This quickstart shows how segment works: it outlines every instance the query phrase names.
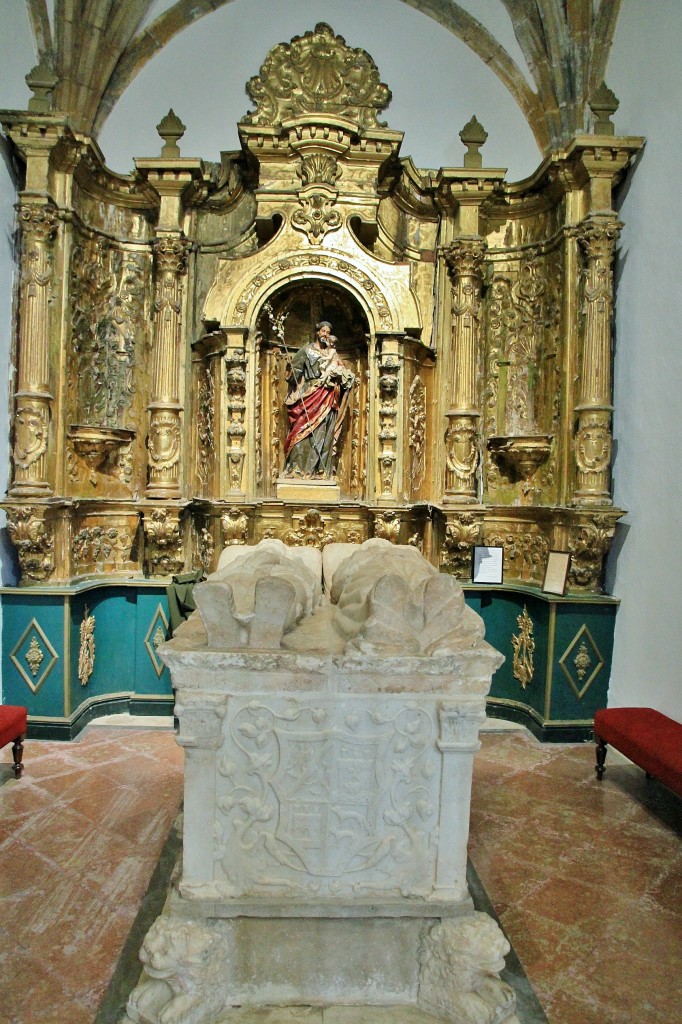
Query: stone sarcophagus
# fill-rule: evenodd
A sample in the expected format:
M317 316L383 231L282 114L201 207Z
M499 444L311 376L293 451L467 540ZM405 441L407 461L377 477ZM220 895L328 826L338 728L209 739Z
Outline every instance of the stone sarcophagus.
M504 659L483 640L482 620L465 605L461 585L429 564L415 548L375 539L360 545L328 545L324 550L288 548L278 540L265 540L254 548L227 549L214 576L195 588L197 611L158 652L170 668L175 688L180 743L186 750L184 848L181 878L168 906L148 935L141 955L147 969L127 1008L131 1020L152 1024L172 1019L195 1022L227 1020L233 1006L314 1005L410 1006L414 1012L454 1022L514 1020L513 993L497 976L508 944L492 919L474 911L465 880L472 765L492 674Z

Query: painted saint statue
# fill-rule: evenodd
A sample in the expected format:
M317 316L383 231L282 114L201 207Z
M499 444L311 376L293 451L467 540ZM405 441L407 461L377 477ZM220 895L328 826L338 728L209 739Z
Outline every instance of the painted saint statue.
M289 391L286 400L289 429L284 445L285 463L284 475L308 478L331 478L333 474L332 460L347 408L355 376L342 362L337 353L330 322L322 321L316 325L316 336L296 352L286 369Z

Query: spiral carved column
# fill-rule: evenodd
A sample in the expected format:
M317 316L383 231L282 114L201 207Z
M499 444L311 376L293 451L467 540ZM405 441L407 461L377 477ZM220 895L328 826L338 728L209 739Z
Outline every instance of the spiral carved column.
M51 295L52 265L52 243L58 227L57 210L54 206L25 204L18 209L22 231L20 294L20 332L13 460L14 476L11 494L15 496L52 494L53 488L47 478L47 454L52 395L49 389L49 303Z
M479 459L477 439L478 431L478 364L481 339L481 296L483 277L482 267L487 245L481 237L455 239L444 251L452 283L452 344L453 354L451 407L447 413L448 425L445 437L445 485L444 504L474 503L477 499L476 475Z
M584 221L578 238L585 254L584 299L584 329L579 399L576 409L577 425L575 440L576 474L575 503L583 505L611 505L610 482L612 390L611 371L611 343L613 292L613 257L621 226L615 215L597 216Z
M180 351L183 280L187 267L189 244L186 239L175 235L156 238L154 245L156 276L154 348L152 362L151 401L148 407L150 418L148 442L148 477L147 498L179 498L181 494L181 465L182 441L180 391Z

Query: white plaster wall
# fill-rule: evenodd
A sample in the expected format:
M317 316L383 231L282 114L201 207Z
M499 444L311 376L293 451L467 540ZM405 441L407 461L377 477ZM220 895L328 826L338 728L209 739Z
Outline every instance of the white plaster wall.
M252 106L244 88L273 46L313 28L318 21L325 21L352 46L361 47L371 54L394 97L383 117L390 127L406 132L401 155L411 155L418 167L460 166L464 148L457 134L475 113L490 135L483 151L486 165L509 167L509 178L516 180L532 173L539 161L539 152L525 118L498 78L466 45L427 16L396 0L270 0L265 4L252 0L234 0L177 35L137 76L110 115L99 138L109 166L125 174L133 168L133 157L157 155L162 145L155 127L171 106L188 128L180 143L182 155L218 160L220 151L239 148L236 124ZM508 16L498 0L471 0L471 12L514 49L514 40Z
M15 274L14 241L16 189L7 141L0 132L0 495L4 495L7 490L9 462L9 427L8 410L13 283ZM0 64L0 108L25 108L30 94L23 77L36 62L28 20L21 4L3 5L2 18L4 42ZM3 584L12 584L16 582L15 560L7 534L5 513L0 509L0 579ZM2 627L2 610L0 605L0 636ZM2 692L0 677L0 701Z
M652 706L682 722L682 476L680 455L682 400L682 285L682 232L677 214L682 136L682 79L679 72L682 47L682 3L678 0L657 0L655 8L638 0L624 0L606 80L622 102L615 119L619 132L646 135L647 147L621 201L620 215L625 224L620 245L620 264L617 282L614 433L617 447L614 468L615 503L629 510L609 567L609 583L622 602L617 616L615 652L609 698L610 706Z

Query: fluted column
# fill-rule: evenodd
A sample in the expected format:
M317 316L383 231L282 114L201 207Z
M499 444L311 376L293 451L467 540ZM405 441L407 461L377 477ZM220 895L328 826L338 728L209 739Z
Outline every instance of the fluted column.
M478 370L481 339L481 296L483 277L483 261L487 246L482 238L476 236L456 239L445 248L444 252L452 284L452 349L453 355L451 405L446 415L448 422L445 438L445 461L446 465L444 502L452 504L471 503L477 500L476 476L479 459L477 439L479 413L478 390Z
M49 307L52 278L52 243L58 227L57 209L53 205L24 204L19 209L21 236L20 316L13 464L14 472L11 494L15 496L51 494L53 489L47 478L47 453L52 397L49 388Z
M183 298L183 278L186 271L189 244L184 237L167 235L157 238L154 243L156 282L154 309L154 341L151 377L151 400L148 408L150 415L148 443L148 478L147 496L151 498L179 498L181 494L181 465L182 441L180 391L180 351Z
M612 411L611 346L613 294L613 257L621 226L614 214L592 216L583 222L578 238L585 255L584 290L584 323L579 398L575 408L577 423L575 438L576 484L574 499L577 504L598 505L610 504L611 417Z

